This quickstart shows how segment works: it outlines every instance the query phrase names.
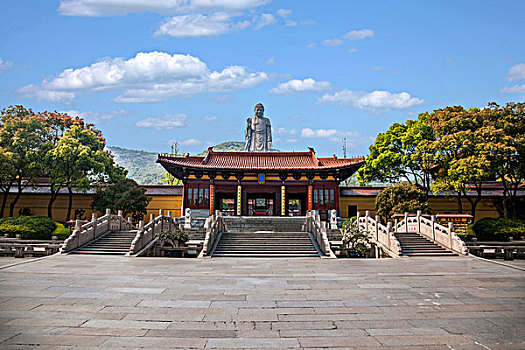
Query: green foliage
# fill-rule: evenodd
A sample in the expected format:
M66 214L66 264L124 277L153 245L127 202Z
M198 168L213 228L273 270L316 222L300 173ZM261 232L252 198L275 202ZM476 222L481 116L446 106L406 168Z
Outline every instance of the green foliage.
M418 210L420 210L424 213L432 213L431 208L429 207L427 198L424 192L419 189L415 186L408 183L402 183L394 185L387 188L376 197L376 209L378 214L387 219L391 218L394 214L407 212L414 213Z
M108 208L115 212L119 210L123 211L124 216L131 214L147 214L146 208L151 199L152 198L145 195L146 189L142 188L133 180L125 178L118 181L108 186L100 187L94 195L91 206L98 211L103 212Z
M52 145L49 129L43 117L34 114L31 109L27 109L20 105L15 106L11 106L1 111L0 118L0 178L1 184L0 189L4 194L5 200L11 187L16 186L19 194L26 187L34 184L36 178L43 175L41 170L45 168L43 161L45 154ZM19 198L19 195L15 196L10 204L9 216L14 216L14 208ZM4 199L0 212L0 216L3 216L5 201Z
M114 156L114 161L128 170L127 176L141 185L157 185L164 184L163 180L165 179L165 170L161 165L156 163L158 153L135 150L132 150L114 146L106 146Z
M418 144L423 140L431 140L433 137L431 128L426 122L428 114L424 113L420 115L418 120L409 120L405 123L395 123L384 133L378 135L374 144L369 147L370 153L366 158L364 167L359 168L358 175L359 184L363 185L375 180L387 183L396 183L400 181L414 182L428 189L430 177L429 167L424 167L423 159L415 152Z
M182 230L178 228L173 229L175 230L169 231L164 231L159 233L158 236L162 246L167 244L172 246L173 247L184 243L188 241L189 237L187 233Z
M71 229L69 228L65 228L63 224L59 223L56 223L56 229L52 232L51 236L56 236L59 240L63 240L67 239L70 235L71 233Z
M475 223L472 228L476 236L479 241L491 241L489 240L506 241L510 236L516 239L521 236L525 236L525 220L502 218L483 218Z
M50 239L57 226L53 220L45 216L20 216L16 217L11 217L0 219L0 235L8 234L11 237L15 237L18 233L22 239L33 239L46 240Z
M355 257L368 257L371 246L370 242L370 238L364 233L360 231L356 220L348 219L343 222L342 230L343 238L343 248L349 250L357 256Z

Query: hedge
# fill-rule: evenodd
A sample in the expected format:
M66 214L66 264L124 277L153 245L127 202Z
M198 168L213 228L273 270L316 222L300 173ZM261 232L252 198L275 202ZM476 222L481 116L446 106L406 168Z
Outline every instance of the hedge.
M4 235L6 234L10 237L16 237L17 233L23 239L29 239L46 240L51 239L53 233L57 227L56 223L48 217L44 216L19 216L17 217L11 217L0 219L0 235Z
M521 236L525 236L525 220L502 218L483 218L475 223L472 227L472 229L476 235L476 238L480 241L506 241L511 237L518 240Z
M59 240L64 240L68 238L71 233L71 229L67 228L65 228L63 224L59 223L56 223L56 229L52 232L52 236L56 236Z

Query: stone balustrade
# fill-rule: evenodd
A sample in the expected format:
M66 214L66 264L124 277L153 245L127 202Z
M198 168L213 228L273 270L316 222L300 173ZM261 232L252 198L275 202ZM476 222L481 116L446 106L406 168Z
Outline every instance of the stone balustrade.
M435 216L433 215L428 219L422 216L421 211L418 211L416 216L410 216L406 212L404 219L399 222L396 221L394 225L396 232L416 232L447 249L463 255L468 255L468 249L466 245L459 237L454 230L453 223L449 222L447 227L436 222Z
M305 227L305 231L311 233L319 247L319 248L325 257L335 258L335 255L331 249L327 234L326 222L321 222L319 214L315 210L307 211L307 214L304 229Z
M167 215L164 215L164 209L159 209L159 216L155 217L152 213L148 224L144 225L144 220L139 222L137 234L131 244L130 251L126 254L127 256L140 254L142 250L146 249L156 242L158 233L165 231L170 231L176 228L182 229L181 226L175 217L172 217L172 212L168 210Z
M61 249L61 253L67 253L78 248L108 232L114 230L129 230L133 228L131 218L125 219L121 210L119 210L117 215L111 214L111 209L106 209L106 214L99 218L96 213L93 214L91 221L83 225L80 225L80 220L77 220L72 233L65 241Z
M213 215L207 218L205 224L206 234L202 249L199 255L199 259L210 255L215 244L219 238L220 233L225 232L225 227L224 218L221 212L218 209Z
M401 246L394 234L392 223L388 223L387 226L381 224L380 217L376 215L375 219L370 216L370 212L366 210L365 216L361 216L359 212L357 214L357 221L359 229L367 233L368 236L372 239L375 244L391 257L398 257L401 253Z

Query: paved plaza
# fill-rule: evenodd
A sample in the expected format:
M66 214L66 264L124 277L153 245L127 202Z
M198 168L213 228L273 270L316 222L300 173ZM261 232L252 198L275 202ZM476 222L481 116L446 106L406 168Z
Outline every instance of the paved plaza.
M217 348L238 349L287 348L412 349L525 349L525 272L521 269L508 267L469 257L336 260L312 258L284 259L185 259L63 255L54 256L9 267L0 268L0 349L53 348Z

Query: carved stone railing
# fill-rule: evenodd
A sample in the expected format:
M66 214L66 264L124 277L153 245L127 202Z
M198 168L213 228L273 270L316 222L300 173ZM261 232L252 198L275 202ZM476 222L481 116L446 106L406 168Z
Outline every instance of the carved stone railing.
M133 228L131 221L131 218L125 219L122 214L122 211L118 211L118 215L111 214L111 209L106 209L106 214L100 218L94 213L91 221L81 226L78 219L72 233L65 241L61 249L61 253L66 253L76 249L110 231L123 230L129 230Z
M370 216L370 212L366 210L365 216L361 216L359 212L357 214L357 220L358 226L361 231L366 232L375 244L391 257L398 257L401 253L401 247L399 242L395 236L392 228L392 224L390 223L386 226L380 223L380 217L376 215L375 219Z
M326 222L321 222L319 214L314 210L306 212L307 214L304 229L312 235L320 249L322 253L325 257L335 258L335 255L331 249L327 234Z
M451 250L462 255L468 255L468 249L466 245L459 237L454 230L453 223L449 222L447 227L436 222L435 216L432 215L429 220L421 215L421 211L418 211L416 216L410 216L406 212L404 219L395 223L396 232L416 232L447 249Z
M139 254L144 248L146 248L156 241L157 235L161 232L166 231L170 231L176 227L181 228L175 217L172 217L172 212L168 211L167 215L164 215L164 209L159 209L159 216L155 217L152 213L148 224L144 225L144 221L140 221L137 234L131 244L130 251L126 254L127 256Z
M206 230L206 234L201 253L199 254L199 258L203 258L205 256L210 256L211 253L219 235L221 233L225 231L225 227L224 218L218 209L213 215L207 218L204 226Z

